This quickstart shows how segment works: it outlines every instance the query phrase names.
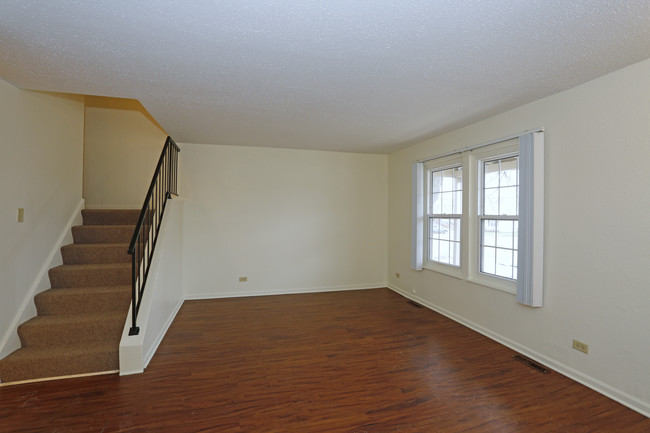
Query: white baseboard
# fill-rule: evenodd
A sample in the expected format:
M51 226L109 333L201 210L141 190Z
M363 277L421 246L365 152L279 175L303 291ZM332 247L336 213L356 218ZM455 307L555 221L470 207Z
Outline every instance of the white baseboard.
M315 288L307 288L271 291L222 292L210 293L204 293L186 294L185 300L218 299L223 298L246 297L265 296L310 293L333 292L340 291L361 290L365 290L388 287L386 283L381 283L345 286L339 286Z
M387 287L399 294L447 317L511 349L516 351L593 390L638 412L646 417L650 417L650 403L641 400L621 390L615 388L597 379L582 373L554 359L533 350L447 310L420 297L396 286L388 284Z
M82 221L81 211L84 207L84 199L81 199L69 219L52 248L47 258L39 271L36 275L20 306L17 310L11 323L0 342L0 359L8 355L12 352L20 348L20 341L17 332L18 326L36 315L36 311L33 301L34 295L50 288L48 270L63 263L60 251L61 247L68 243L72 243L72 238L71 229L73 225L80 225Z

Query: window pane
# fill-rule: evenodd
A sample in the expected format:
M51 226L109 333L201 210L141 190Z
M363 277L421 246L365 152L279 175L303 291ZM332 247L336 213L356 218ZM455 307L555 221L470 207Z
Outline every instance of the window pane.
M484 163L484 188L497 188L499 185L499 160L495 161L489 161Z
M430 239L429 242L429 261L439 261L439 241L436 239Z
M518 257L518 253L519 252L515 251L513 253L513 279L517 279L517 273Z
M459 242L460 240L460 219L457 218L453 218L449 220L449 239L455 241Z
M429 239L429 251L427 255L429 261L437 262L456 266L460 266L460 218L441 218L429 217L429 231L428 235Z
M499 207L499 215L511 215L509 216L517 215L517 191L518 187L514 186L508 187L500 188Z
M459 190L454 192L453 199L454 200L453 211L454 214L462 214L462 191Z
M491 189L486 189L484 192L483 215L499 215L499 207L498 209L499 201L499 191L496 187Z
M500 187L509 186L514 186L518 185L518 177L517 172L518 157L509 157L511 158L501 159L501 170L499 180L500 178Z
M438 172L433 171L432 173L431 171L431 191L435 193L435 192L439 192L441 191L442 181L442 173L438 171Z
M517 250L518 250L518 221L514 221L513 232L513 248ZM516 264L516 259L515 262Z
M506 221L502 220L497 222L497 235L496 246L503 248L513 249L513 221Z
M492 274L496 274L495 273L496 249L491 247L485 247L485 245L482 249L481 260L481 272Z
M439 261L445 263L450 263L450 242L448 241L441 240L440 243L440 254Z
M458 167L454 169L454 177L455 181L454 188L456 190L462 190L462 167Z
M513 251L504 249L496 248L496 270L495 274L502 277L508 278L512 278L513 270Z
M482 220L482 237L483 245L490 246L496 246L496 220Z
M441 214L441 204L440 193L432 193L431 196L430 213L437 214Z
M442 201L441 208L442 208L440 213L443 214L452 214L453 212L453 193L451 192L443 192L441 195Z

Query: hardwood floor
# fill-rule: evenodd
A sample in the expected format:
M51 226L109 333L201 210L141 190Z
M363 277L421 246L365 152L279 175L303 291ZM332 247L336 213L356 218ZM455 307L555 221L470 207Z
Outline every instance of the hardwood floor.
M316 432L545 432L650 432L649 419L555 372L545 375L513 359L514 352L428 309L418 309L388 289L363 291L196 301L186 301L144 375L131 376L109 375L0 388L0 432Z

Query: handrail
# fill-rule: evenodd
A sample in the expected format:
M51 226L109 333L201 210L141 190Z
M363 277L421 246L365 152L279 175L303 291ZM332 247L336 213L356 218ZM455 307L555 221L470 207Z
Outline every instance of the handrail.
M132 258L132 300L131 305L132 321L129 335L138 335L137 317L158 236L167 200L172 194L177 195L178 154L180 150L172 138L168 136L159 159L128 249L128 253Z

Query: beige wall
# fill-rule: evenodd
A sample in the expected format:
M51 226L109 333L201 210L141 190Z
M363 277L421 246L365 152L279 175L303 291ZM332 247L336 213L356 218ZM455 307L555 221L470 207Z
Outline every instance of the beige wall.
M30 291L48 288L35 286L50 283L37 281L37 277L49 262L49 256L70 219L81 204L82 192L84 105L82 97L19 90L0 79L0 141L2 155L0 159L0 188L3 204L0 211L0 348L8 350L15 347L17 340L12 323L16 321L24 303L29 301ZM24 208L24 223L16 222L17 208ZM30 303L30 312L35 313L34 307Z
M574 88L391 154L389 158L389 204L388 277L390 285L410 294L414 289L419 299L536 358L650 415L650 315L650 231L648 223L650 204L650 65L648 60ZM544 308L532 309L516 304L514 296L427 270L410 271L410 232L411 164L417 159L484 142L536 127L545 127L545 193L546 207ZM586 355L570 348L574 337L589 344L590 353Z
M139 102L133 100L112 98L86 97L85 143L84 154L84 196L87 208L141 208L167 135L142 106Z
M184 217L184 285L187 295L192 298L253 295L362 287L385 287L386 267L387 156L298 150L182 144L180 156L181 168L181 194L185 200ZM249 282L239 283L239 276L246 276Z

